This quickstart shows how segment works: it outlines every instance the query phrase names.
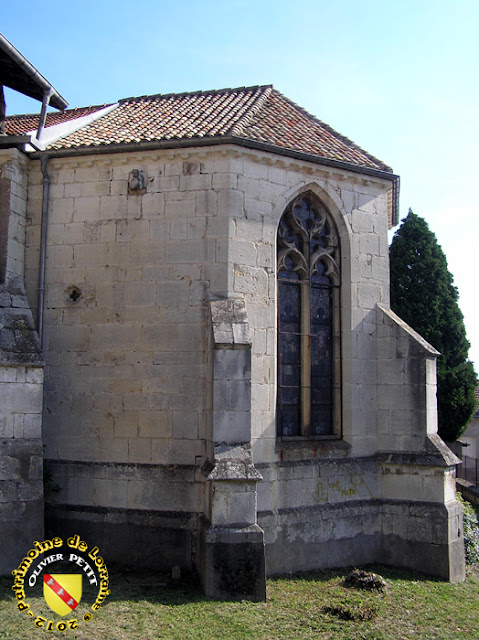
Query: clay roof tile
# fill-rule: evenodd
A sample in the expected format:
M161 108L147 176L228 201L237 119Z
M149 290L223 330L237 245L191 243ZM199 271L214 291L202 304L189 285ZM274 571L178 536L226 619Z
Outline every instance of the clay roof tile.
M121 100L117 107L81 128L57 140L49 146L51 150L71 150L115 144L124 145L131 143L218 138L241 139L287 152L295 152L328 159L356 166L391 172L390 167L368 153L284 96L270 85L229 89L146 96ZM7 133L20 134L36 128L39 116L9 116L7 120ZM86 107L47 115L47 126L94 112L103 107Z

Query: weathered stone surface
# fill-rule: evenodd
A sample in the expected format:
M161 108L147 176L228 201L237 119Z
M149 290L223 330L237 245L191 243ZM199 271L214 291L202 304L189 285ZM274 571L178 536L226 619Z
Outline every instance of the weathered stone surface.
M212 480L253 480L255 481L262 480L261 474L255 469L252 458L250 444L229 446L225 444L215 445L214 457L215 463L213 470L207 475L207 479Z
M462 573L456 522L452 492L455 460L435 437L435 352L389 311L387 225L391 215L390 181L267 153L227 146L51 158L48 165L52 181L46 292L44 439L61 492L54 496L48 523L76 533L113 536L109 553L119 560L129 557L126 541L142 534L147 548L161 555L157 565L165 566L169 552L175 566L191 567L193 551L207 591L215 597L264 597L263 525L269 573L376 561L407 562L407 545L414 544L411 559L422 554L441 565L439 574L454 579ZM340 405L333 438L287 442L277 439L275 421L277 336L276 233L287 204L307 190L315 194L329 211L341 244L341 371L337 371L337 398ZM42 188L39 160L24 160L29 165L27 209L9 196L17 219L9 236L10 265L24 266L31 306L36 303ZM11 309L2 336L6 352L29 349L18 323L27 311L22 293L0 291L1 304ZM39 427L33 411L0 420L0 432L4 438L36 438ZM13 380L11 369L0 368L0 384L35 386L31 372ZM127 191L131 171L142 170L149 180L142 192ZM430 519L423 510L431 502L441 515ZM24 393L24 403L38 401L34 393ZM386 553L387 539L399 552ZM14 238L26 236L26 250ZM17 184L4 192L17 194Z
M257 525L239 528L206 526L202 532L202 584L206 595L211 598L223 600L235 599L240 600L264 601L266 597L265 564L263 532Z
M43 361L38 336L34 326L33 320L24 289L19 279L13 278L6 284L0 284L0 365L26 365L43 366Z

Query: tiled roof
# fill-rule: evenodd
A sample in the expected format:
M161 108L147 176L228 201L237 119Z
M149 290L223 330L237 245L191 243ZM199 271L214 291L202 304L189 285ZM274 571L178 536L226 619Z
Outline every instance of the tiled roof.
M49 148L59 150L116 145L160 142L164 147L169 144L202 142L242 140L280 150L305 154L365 168L391 172L389 167L319 120L292 102L271 86L260 86L187 93L146 96L121 100L118 107L93 122L54 142Z
M38 127L40 114L27 114L25 115L17 115L7 116L5 120L5 129L7 135L22 135L31 131L35 131ZM61 111L53 111L47 113L45 126L47 127L59 124L79 118L96 112L109 105L101 105L99 106L92 106Z

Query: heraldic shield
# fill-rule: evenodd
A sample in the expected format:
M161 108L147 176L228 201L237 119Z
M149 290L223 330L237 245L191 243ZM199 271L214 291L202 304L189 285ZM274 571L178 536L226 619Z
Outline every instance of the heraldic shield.
M81 600L82 594L82 574L44 574L43 590L45 601L52 610L59 615L64 616L71 612L77 607Z

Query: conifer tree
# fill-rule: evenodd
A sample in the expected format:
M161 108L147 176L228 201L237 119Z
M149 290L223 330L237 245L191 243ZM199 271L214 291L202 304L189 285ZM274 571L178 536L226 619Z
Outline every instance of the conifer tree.
M437 363L438 432L444 440L455 441L464 431L475 409L474 391L477 381L473 365L468 359L469 343L466 336L463 316L458 304L458 292L448 268L446 257L426 221L409 210L409 214L395 234L390 249L391 307L397 314L441 353Z

